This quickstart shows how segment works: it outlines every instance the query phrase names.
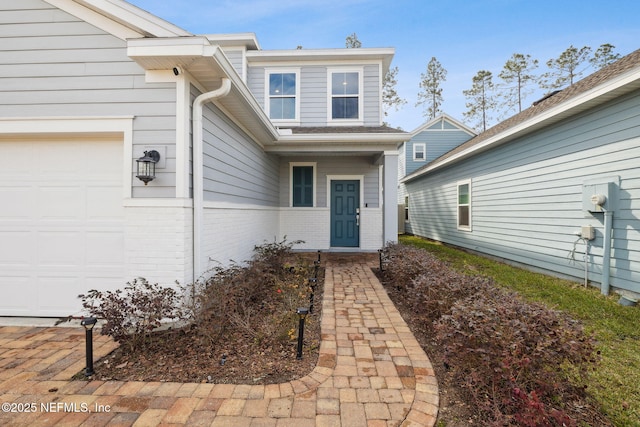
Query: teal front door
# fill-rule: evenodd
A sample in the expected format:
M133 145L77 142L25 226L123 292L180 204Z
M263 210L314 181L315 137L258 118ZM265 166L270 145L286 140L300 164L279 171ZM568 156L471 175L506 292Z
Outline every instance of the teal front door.
M331 247L359 247L359 222L360 202L359 198L360 194L360 181L356 180L339 180L335 181L331 181Z

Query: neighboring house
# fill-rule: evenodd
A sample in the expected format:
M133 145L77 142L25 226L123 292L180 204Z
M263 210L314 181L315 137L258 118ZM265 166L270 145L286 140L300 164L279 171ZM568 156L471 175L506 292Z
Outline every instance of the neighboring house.
M550 273L584 280L585 272L589 281L600 283L603 293L608 293L610 287L640 294L640 49L492 128L403 178L411 201L409 232L504 259ZM587 240L589 244L586 267L584 259Z
M61 316L79 311L78 294L93 288L115 289L138 275L162 284L189 283L220 263L247 260L256 244L282 239L306 241L301 249L372 251L397 238L397 145L409 138L406 133L382 126L381 83L392 59L394 49L261 50L253 34L195 36L136 7L119 0L24 0L1 3L0 11L0 316ZM137 159L153 149L160 154L155 178L146 185L136 177Z
M470 128L446 114L441 114L420 126L409 134L410 139L399 146L399 173L398 196L400 224L400 230L403 231L404 223L409 221L409 212L408 208L409 202L405 184L401 182L402 178L472 138L477 134Z

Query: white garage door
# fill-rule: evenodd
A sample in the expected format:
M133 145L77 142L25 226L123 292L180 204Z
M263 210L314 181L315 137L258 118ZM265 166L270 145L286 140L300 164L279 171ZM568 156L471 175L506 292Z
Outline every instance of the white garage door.
M117 288L123 286L124 214L122 199L123 142L112 139L0 140L0 316L63 316L77 313L82 308L77 295L93 288Z

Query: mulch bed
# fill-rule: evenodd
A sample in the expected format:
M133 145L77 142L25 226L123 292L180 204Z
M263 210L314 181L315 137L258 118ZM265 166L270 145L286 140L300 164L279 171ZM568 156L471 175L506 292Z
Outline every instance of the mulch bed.
M308 315L305 324L303 354L302 359L297 360L297 330L293 340L283 343L272 337L266 337L259 342L230 327L223 338L212 344L203 339L196 326L175 330L170 330L153 333L152 338L145 348L133 353L121 346L110 354L94 363L95 374L92 379L103 380L181 382L245 384L273 384L286 382L304 377L313 371L317 363L320 343L320 325L324 277L320 269L313 313ZM85 380L84 374L80 373L75 378ZM291 328L297 328L297 324Z

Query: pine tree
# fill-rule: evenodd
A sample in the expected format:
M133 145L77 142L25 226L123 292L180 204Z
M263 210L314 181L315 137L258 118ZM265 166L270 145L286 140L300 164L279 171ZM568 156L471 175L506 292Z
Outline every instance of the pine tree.
M385 75L383 83L382 100L383 104L384 114L386 117L388 114L388 110L393 107L397 112L401 106L407 103L407 101L399 96L396 90L398 67L396 66L388 71Z
M596 71L616 61L621 58L621 54L614 53L615 46L608 43L604 43L594 53L593 57L588 60L592 66Z
M355 32L350 35L346 37L346 39L345 44L346 48L361 48L362 44L359 40L356 33Z
M591 51L591 47L585 46L579 49L571 45L557 58L548 60L546 64L552 70L542 75L543 79L540 84L542 88L554 90L561 89L567 85L571 85L581 77L586 67L582 67L587 60Z
M526 55L518 53L514 53L510 59L506 62L499 76L505 84L499 86L500 91L498 96L504 99L503 105L507 108L507 114L511 111L517 108L518 113L522 111L522 102L524 97L533 92L528 86L537 81L537 77L531 72L538 67L538 60L532 59L530 55Z
M469 111L462 113L466 118L477 121L475 128L479 130L486 131L489 120L491 120L491 111L496 108L497 103L493 95L494 87L492 80L492 72L485 70L481 70L472 79L473 84L471 89L462 91L465 96L469 101L465 104Z
M426 72L421 74L421 80L419 84L420 90L418 94L418 99L416 106L424 104L423 116L431 119L435 117L440 110L443 100L441 83L446 80L447 72L436 58L433 56L427 65Z

